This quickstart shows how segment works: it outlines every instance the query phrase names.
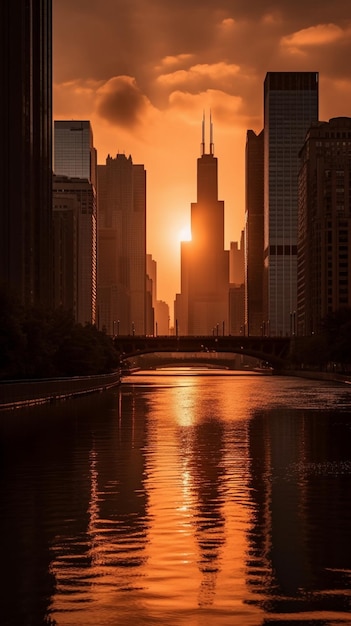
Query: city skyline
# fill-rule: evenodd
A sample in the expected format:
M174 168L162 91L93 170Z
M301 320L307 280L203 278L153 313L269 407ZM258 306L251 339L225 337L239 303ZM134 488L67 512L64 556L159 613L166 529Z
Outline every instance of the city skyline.
M179 290L180 268L180 232L190 224L190 203L196 200L196 161L201 140L201 122L203 111L213 116L215 154L220 160L219 194L225 203L225 245L228 249L230 241L238 241L244 224L244 179L246 131L252 129L259 134L263 123L263 81L267 71L318 71L320 78L320 120L349 115L351 110L351 76L348 61L351 44L351 23L348 3L338 0L333 5L321 1L316 12L314 3L291 6L289 2L270 3L269 10L260 3L234 5L225 0L215 3L154 3L151 7L141 0L127 6L105 0L97 5L89 0L83 5L62 0L54 3L54 119L89 119L92 124L99 162L103 164L108 153L114 156L119 152L132 155L133 161L143 163L148 173L147 223L148 251L158 263L158 297L172 305L175 294Z

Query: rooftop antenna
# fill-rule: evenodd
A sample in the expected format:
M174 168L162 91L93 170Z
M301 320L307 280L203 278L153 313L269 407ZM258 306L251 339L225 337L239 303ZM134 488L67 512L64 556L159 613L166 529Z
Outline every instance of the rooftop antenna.
M212 113L210 109L210 154L213 155L214 153L213 133Z
M201 151L201 155L204 155L205 153L205 114L203 111L202 128L202 136Z

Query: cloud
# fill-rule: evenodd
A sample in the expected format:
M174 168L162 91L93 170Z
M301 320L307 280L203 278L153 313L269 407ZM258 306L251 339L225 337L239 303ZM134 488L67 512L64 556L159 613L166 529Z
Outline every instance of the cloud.
M192 55L190 54L177 54L179 55L167 56L161 60L161 64L155 68L159 71L163 68L161 67L167 67L165 68L174 67L181 65L185 62L187 62L192 59Z
M224 83L228 84L228 81L238 74L240 68L236 65L222 62L211 64L198 64L191 67L187 70L178 70L172 73L165 74L161 75L157 78L157 82L162 85L173 88L183 86L189 89L198 90L203 85L219 85Z
M327 45L343 38L344 32L340 27L332 23L328 24L321 24L303 29L290 35L284 36L281 40L281 45L286 46L293 49L298 47Z
M97 102L96 109L99 116L110 123L114 125L133 128L140 124L147 113L150 105L149 101L136 84L135 78L128 76L119 76L110 79L97 91Z
M53 90L53 97L56 119L60 118L65 119L71 119L76 116L76 111L80 112L78 116L79 119L88 119L95 107L96 94L100 87L105 83L102 81L98 81L77 79L68 81L61 83L54 83Z
M230 123L234 126L238 123L243 104L242 99L239 97L230 95L222 91L218 90L208 89L208 90L195 94L179 91L174 91L169 98L169 103L171 111L175 112L190 124L194 123L199 124L202 117L203 111L207 112L212 111L213 118L218 125L225 125Z

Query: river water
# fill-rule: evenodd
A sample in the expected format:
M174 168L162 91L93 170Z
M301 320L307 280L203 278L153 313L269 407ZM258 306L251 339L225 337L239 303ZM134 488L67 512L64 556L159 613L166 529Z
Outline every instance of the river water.
M143 373L126 378L118 389L57 405L0 414L1 489L0 512L1 560L1 626L135 626L164 625L179 626L324 625L351 624L351 387L339 384L294 378L186 370Z

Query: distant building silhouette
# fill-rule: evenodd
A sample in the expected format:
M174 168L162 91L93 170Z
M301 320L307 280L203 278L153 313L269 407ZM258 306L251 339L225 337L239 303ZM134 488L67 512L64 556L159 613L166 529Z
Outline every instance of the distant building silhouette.
M202 130L201 156L197 161L197 202L191 204L191 223L192 241L181 243L181 293L177 295L175 305L175 317L176 333L194 335L209 335L218 328L228 328L229 258L228 251L224 251L224 202L218 200L218 170L217 159L214 155L212 120L210 120L210 141L209 152L205 153L205 132L203 119Z
M97 177L97 157L90 120L59 120L54 122L54 199L53 203L54 213L54 285L55 289L54 300L56 305L70 302L71 296L64 293L64 285L69 285L73 279L73 298L72 309L77 321L81 323L97 323L97 193L96 189ZM69 243L74 236L75 240L72 244L75 250L75 257L71 270L73 277L60 277L57 271L70 270L65 260L73 253ZM76 227L75 233L69 234L66 220ZM63 239L69 247L65 251L62 244Z
M245 273L244 233L242 230L240 242L231 242L229 252L229 278L230 282L229 287L229 323L228 330L229 334L235 335L244 334L245 320L245 291L244 287Z
M1 197L0 224L0 283L16 294L24 305L40 304L52 305L52 262L51 241L52 213L52 8L50 0L2 0L0 7L0 82L1 86L0 111L1 120L0 135L0 175Z
M98 165L99 243L98 287L99 321L100 328L105 328L109 334L145 334L150 320L146 307L152 303L147 297L146 272L146 172L143 165L133 163L131 155L127 158L124 154L118 154L115 158L108 156L105 165Z
M301 160L301 167L299 175L299 225L298 248L298 300L296 332L300 335L307 335L320 331L321 320L329 313L345 306L351 307L351 255L350 251L351 237L351 117L340 117L314 124L309 130L300 154Z
M278 336L290 334L292 321L297 309L297 233L299 152L304 141L306 132L313 122L318 121L318 74L314 72L270 72L266 75L264 87L264 250L265 292L267 296L267 305L264 317L269 327L269 334Z
M229 256L229 282L232 284L243 284L245 275L245 264L244 241L244 231L242 231L241 234L240 242L235 241L230 243Z
M229 293L229 334L238 336L239 335L244 335L244 326L245 300L244 283L240 284L230 284ZM220 334L222 331L220 328Z
M158 335L169 335L170 318L169 305L165 302L157 299L157 262L153 259L151 254L147 254L147 274L151 287L152 306L153 316L152 318L153 322L152 329L148 331L149 334Z
M264 270L263 262L264 256L264 133L263 129L258 135L252 130L248 130L246 139L245 180L245 296L245 335L266 335L268 331L268 325L264 315Z

